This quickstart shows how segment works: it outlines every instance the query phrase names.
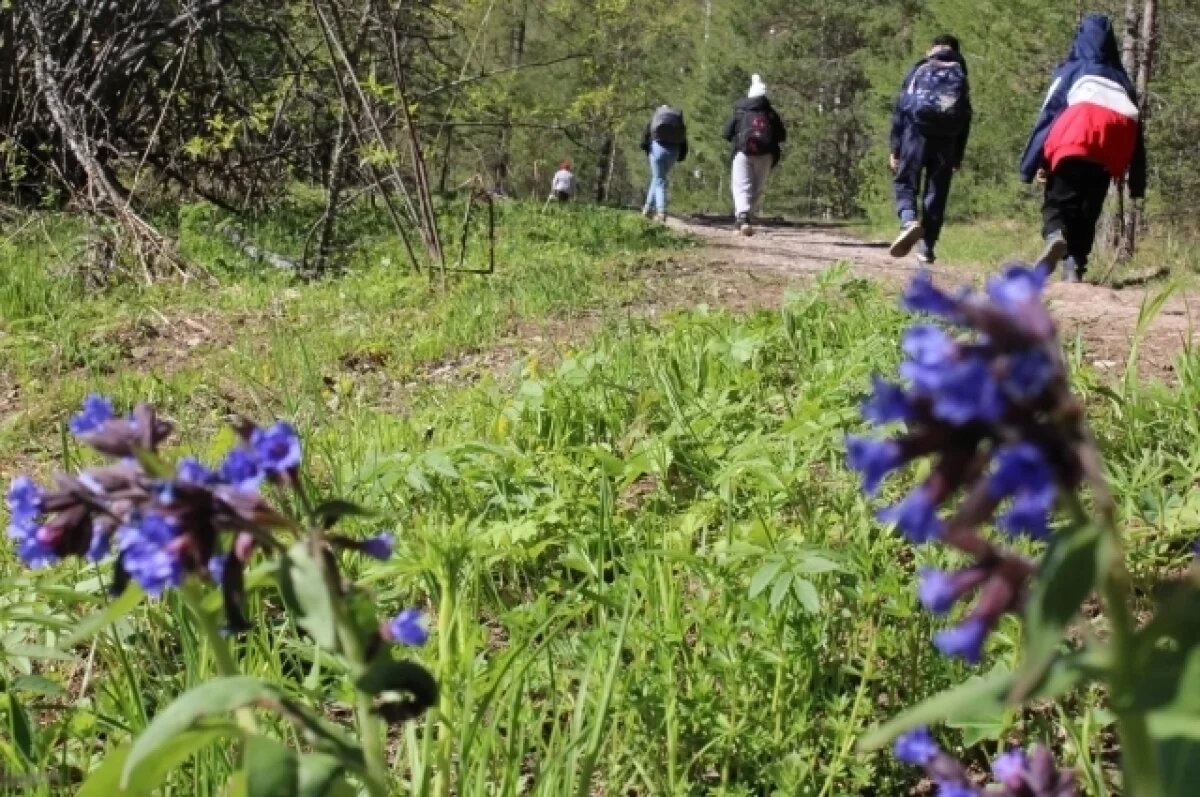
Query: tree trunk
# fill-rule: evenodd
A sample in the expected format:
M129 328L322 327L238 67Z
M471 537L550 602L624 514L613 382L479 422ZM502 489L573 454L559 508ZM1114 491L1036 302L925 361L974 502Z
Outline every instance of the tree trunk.
M615 151L614 137L611 130L606 130L604 133L597 163L596 187L594 197L596 202L602 204L607 200L609 183L608 179L612 168Z
M1138 99L1140 124L1144 127L1148 123L1150 106L1148 101L1149 83L1151 79L1156 49L1157 0L1145 0L1142 11L1140 38L1135 83ZM1125 237L1121 252L1121 257L1130 258L1134 255L1137 237L1144 227L1145 222L1140 205L1130 201L1127 206L1124 222Z
M1127 204L1125 192L1125 180L1115 180L1110 193L1110 209L1106 212L1103 228L1103 239L1119 260L1125 260L1132 256L1133 244L1130 237L1125 210ZM1121 45L1122 63L1128 75L1136 75L1138 58L1138 39L1140 31L1140 0L1125 0Z

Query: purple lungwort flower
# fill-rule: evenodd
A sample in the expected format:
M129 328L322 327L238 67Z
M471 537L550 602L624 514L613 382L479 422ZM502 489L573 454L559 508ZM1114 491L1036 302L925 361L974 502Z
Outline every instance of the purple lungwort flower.
M115 417L113 406L110 400L100 395L92 394L84 400L82 411L71 419L69 423L70 431L77 436L89 433L97 430L107 422Z
M222 480L242 492L256 492L264 478L264 474L254 453L247 449L239 447L231 450L227 455L220 468L220 476Z
M979 618L969 618L957 626L935 634L934 645L945 655L959 658L976 665L981 660L983 644L990 629L985 621Z
M207 570L214 583L220 584L224 581L224 577L226 566L228 559L228 554L215 554L209 560L207 564Z
M1049 519L1056 500L1056 491L1053 485L1047 485L1039 489L1020 493L1014 499L1008 511L997 520L998 527L1012 536L1025 536L1038 540L1043 540L1050 534Z
M923 606L933 614L945 614L959 601L976 589L986 580L988 573L986 569L975 567L953 572L941 571L933 568L921 567L919 571L920 580L918 588L918 597Z
M1045 351L1038 349L1031 350L1011 355L1008 361L1007 373L1002 382L1003 389L1008 396L1016 401L1027 402L1039 397L1057 374L1057 367Z
M384 532L363 541L360 551L368 556L381 561L385 561L391 557L394 549L394 537L389 533Z
M250 440L262 468L269 474L280 475L295 470L301 462L301 446L299 438L294 428L286 422L278 422L267 429L257 428L252 432Z
M947 781L942 781L937 784L938 788L937 797L980 797L980 792L974 788L965 784Z
M6 495L7 506L14 521L33 521L42 513L44 494L41 488L29 477L22 475L14 478Z
M939 747L930 734L927 728L922 726L914 729L898 737L894 744L894 754L899 761L912 765L924 766L930 763L941 751Z
M107 527L102 523L98 521L93 523L91 540L86 555L87 560L93 563L98 563L107 556L110 550L111 536Z
M875 376L873 380L873 390L871 396L862 404L862 414L865 420L873 424L880 425L896 421L909 421L914 413L912 403L903 388L897 384Z
M1015 310L1028 303L1039 301L1046 282L1045 275L1039 271L1033 271L1020 267L1010 267L1002 275L990 278L987 283L987 295L996 305L1006 310Z
M944 366L956 360L959 350L958 345L941 329L931 324L917 324L907 330L902 340L902 350L913 362L923 366L934 367Z
M993 422L1002 417L1005 407L1001 390L986 361L978 357L972 357L949 365L935 375L936 387L930 391L933 399L933 413L937 418L953 425L960 426L975 421Z
M147 513L140 518L140 522L123 525L117 532L116 541L121 557L121 563L131 578L149 595L159 597L168 587L176 587L182 584L185 573L179 552L173 544L180 535L179 524L175 519L155 513Z
M881 510L877 514L878 519L887 523L895 523L905 536L916 545L941 537L943 530L943 525L936 512L936 508L929 488L924 485L915 489L898 504Z
M1025 491L1035 491L1053 483L1053 474L1042 452L1035 446L1029 443L1017 443L1001 447L994 455L995 466L988 480L989 492L993 499L999 501Z
M184 457L179 462L177 468L177 478L182 482L200 486L214 486L220 482L220 478L216 472L206 466L194 457Z
M423 614L420 610L410 608L403 611L385 624L383 631L384 638L395 643L414 647L423 645L427 641L429 634Z
M13 520L8 529L8 536L15 544L18 556L24 564L32 569L40 569L57 562L60 558L51 546L44 541L40 533L41 528L33 519Z
M901 446L893 440L878 440L861 436L848 436L846 441L849 466L862 475L863 487L866 493L872 496L876 494L883 479L892 471L904 464L905 459Z
M902 297L902 306L911 312L920 312L943 317L952 320L958 320L960 313L960 301L946 294L935 287L928 272L922 270L908 285Z
M1020 789L1024 784L1028 763L1025 753L1019 749L1009 751L997 757L992 764L993 775L997 782L1011 790Z

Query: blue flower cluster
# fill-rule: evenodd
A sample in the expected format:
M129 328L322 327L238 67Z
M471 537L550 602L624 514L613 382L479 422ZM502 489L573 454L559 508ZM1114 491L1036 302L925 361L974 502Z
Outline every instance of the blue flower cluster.
M227 594L240 588L245 563L257 547L277 547L271 530L290 525L259 493L263 483L293 484L301 463L302 449L296 430L284 421L262 429L249 423L241 430L242 442L214 469L192 457L182 458L170 479L148 474L134 454L141 450L153 452L172 430L148 405L139 405L130 416L119 416L108 398L91 394L84 402L81 412L70 419L69 428L78 439L115 461L71 475L58 474L53 490L44 489L27 476L15 477L6 495L10 518L8 534L21 560L30 568L42 568L74 555L97 563L115 550L116 560L115 590L132 580L148 594L156 597L194 574L222 585ZM364 540L346 541L344 545L378 559L390 558L394 542L388 533Z
M990 786L974 784L963 765L941 749L925 727L919 727L896 739L894 750L896 757L904 763L922 767L936 786L938 797L1074 797L1079 794L1074 772L1059 770L1050 751L1045 746L1037 745L1027 754L1024 750L1012 749L998 756L992 763L992 775L994 782Z
M915 545L937 540L973 557L973 565L953 573L922 568L918 595L924 607L941 616L972 594L981 595L974 609L955 626L935 636L935 645L945 654L978 663L986 638L1003 614L1018 607L1033 564L1009 550L1002 549L981 534L980 528L989 521L1010 537L1046 538L1059 490L1076 488L1082 473L1076 403L1070 394L1054 324L1040 298L1047 278L1043 270L1014 266L989 281L983 294L964 290L953 296L935 287L927 273L918 274L904 293L903 307L940 323L923 320L908 329L900 343L904 356L895 382L876 376L861 413L875 427L903 426L899 435L884 437L850 435L847 439L848 464L861 475L864 492L875 497L888 477L923 457L934 460L930 475L896 504L880 509L878 519L893 525ZM957 506L946 512L952 497L963 495Z

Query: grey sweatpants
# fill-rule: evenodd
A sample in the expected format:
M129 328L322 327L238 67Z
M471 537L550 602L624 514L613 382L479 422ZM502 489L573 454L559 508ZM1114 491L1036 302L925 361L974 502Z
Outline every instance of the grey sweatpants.
M731 187L736 216L751 215L757 211L761 204L770 172L773 166L774 156L769 154L752 156L737 152L733 160L731 178Z

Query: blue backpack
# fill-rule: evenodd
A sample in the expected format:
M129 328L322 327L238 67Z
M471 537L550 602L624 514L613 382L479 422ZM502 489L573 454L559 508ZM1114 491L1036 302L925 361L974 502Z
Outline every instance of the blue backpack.
M958 135L962 130L968 118L968 85L965 70L959 62L931 59L917 68L906 91L905 108L919 131L926 137L950 137Z

